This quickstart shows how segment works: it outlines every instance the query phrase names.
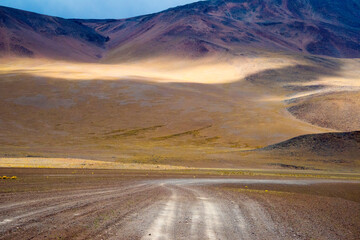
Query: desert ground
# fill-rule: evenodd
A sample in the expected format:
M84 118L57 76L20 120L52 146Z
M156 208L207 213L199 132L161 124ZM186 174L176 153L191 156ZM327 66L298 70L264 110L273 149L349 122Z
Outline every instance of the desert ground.
M342 59L297 55L275 54L269 52L265 57L237 58L185 60L157 58L116 64L67 62L55 60L10 58L0 63L0 175L17 179L0 179L0 239L305 239L360 239L360 213L359 105L359 61L355 59Z
M129 164L156 164L186 167L257 168L265 169L277 166L293 165L301 168L350 172L357 172L360 168L358 155L359 149L352 150L353 156L346 156L336 147L329 147L325 155L315 152L308 156L264 152L256 150L302 135L349 131L358 131L360 122L359 83L359 61L355 59L341 59L269 52L253 57L231 58L227 57L194 59L155 58L115 64L65 62L46 59L28 59L10 58L0 62L1 85L0 90L0 153L2 158L63 158L84 159ZM307 152L299 146L299 152Z
M118 64L69 62L45 59L25 59L11 58L0 63L0 130L0 175L17 179L0 179L0 239L279 239L360 239L360 193L359 124L359 60L268 53L265 57L227 59L221 62L215 59L187 60L155 58L140 62L129 62Z
M2 168L1 173L9 176L18 175L18 180L1 180L0 201L0 239L7 239L354 239L358 239L360 232L360 186L359 180L343 179L305 178L304 177L292 178L280 176L221 176L216 174L160 171L119 170Z
M264 0L260 1L208 0L173 8L157 13L125 19L67 19L0 6L0 239L210 239L239 239L360 240L360 6L357 0Z

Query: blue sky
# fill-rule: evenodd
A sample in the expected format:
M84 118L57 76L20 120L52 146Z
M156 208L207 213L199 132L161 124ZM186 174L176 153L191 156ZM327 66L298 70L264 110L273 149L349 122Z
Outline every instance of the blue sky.
M26 10L43 14L68 18L95 18L99 19L108 18L124 18L142 15L156 12L164 10L168 8L186 4L197 1L195 0L0 0L0 5Z

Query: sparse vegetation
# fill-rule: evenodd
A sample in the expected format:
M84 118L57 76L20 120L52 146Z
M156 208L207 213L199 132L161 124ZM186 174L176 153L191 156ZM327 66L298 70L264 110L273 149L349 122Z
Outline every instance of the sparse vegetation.
M250 189L246 187L247 188L239 188L223 187L224 188L219 188L217 189L242 193L248 193L265 194L283 195L287 195L292 194L294 193L282 191L263 190L257 189Z
M17 180L18 179L17 176L13 176L11 177L7 176L3 176L1 177L0 178L1 179L6 180L10 180L8 179L13 180Z
M283 155L250 151L300 135L327 131L300 121L287 114L284 99L298 91L311 91L303 88L303 84L314 75L319 82L326 81L328 74L323 76L326 66L316 66L312 68L296 67L323 64L301 56L292 56L267 52L261 57L238 59L232 59L233 64L224 63L219 66L218 59L183 61L179 59L157 59L148 63L142 62L144 70L139 70L139 64L120 64L125 76L139 75L145 77L134 81L86 81L82 72L84 68L84 64L68 63L35 59L39 67L34 67L33 62L13 60L0 66L2 76L9 80L0 82L0 99L3 117L28 130L19 132L14 124L0 129L6 136L0 139L0 151L4 153L4 157L60 158L67 157L102 160L106 162L174 165L178 166L251 169L274 168L282 167L269 164L278 164L291 165L306 168L297 170L334 170L334 172L355 172L359 167L358 160L341 158L333 156L320 159L316 156L305 156L301 150L299 155L288 153ZM29 118L28 106L18 105L14 99L22 97L21 89L24 83L29 84L27 91L46 96L50 99L68 99L76 93L76 99L83 99L70 108L56 108L40 109L32 107L31 118L35 121L24 121ZM91 73L87 78L106 79L120 79L105 75L116 76L115 72L106 64L94 64L86 67ZM351 84L357 86L356 76L339 70L334 78L341 85ZM353 60L336 60L334 67L342 65L355 70L359 64ZM165 79L184 81L183 75L190 76L186 84L175 84ZM167 67L172 64L184 66L181 71L175 72ZM103 101L92 97L99 92L104 93L108 98ZM37 86L38 77L42 77L50 83ZM64 95L59 96L52 92L54 86ZM159 79L149 69L157 69ZM42 128L40 122L47 122L48 128ZM29 129L37 130L38 135L31 134ZM299 77L299 70L304 70L306 74ZM213 76L205 75L210 71L215 71ZM239 66L243 71L239 72L233 65ZM39 163L38 167L48 167L48 165ZM63 81L64 76L74 81ZM118 105L119 97L124 105ZM83 121L73 120L81 116ZM16 116L12 114L16 107ZM156 160L152 155L160 156Z
M174 138L186 136L190 136L194 137L199 136L199 135L201 131L212 127L212 125L211 125L197 129L183 132L166 136L154 138L152 139L155 140L160 141Z
M104 134L106 135L105 138L108 139L112 138L114 139L118 138L125 137L135 136L141 133L144 133L148 131L153 131L164 126L165 125L157 125L151 127L141 128L130 130L117 130Z

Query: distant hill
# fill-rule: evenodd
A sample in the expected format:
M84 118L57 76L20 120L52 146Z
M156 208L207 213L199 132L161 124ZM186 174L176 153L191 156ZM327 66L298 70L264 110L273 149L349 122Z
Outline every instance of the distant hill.
M343 159L359 159L360 153L360 131L353 132L326 133L318 134L314 134L299 136L283 142L269 146L260 150L261 151L272 151L286 153L293 156L306 156L334 158L338 158L340 162Z
M106 37L99 34L92 29L84 25L77 21L37 14L5 7L0 7L0 53L3 55L33 57L45 57L69 60L93 61L101 58L105 48Z
M257 54L263 50L270 51L285 51L349 58L360 57L360 2L355 0L239 0L209 0L169 9L159 13L138 17L120 20L69 20L41 15L3 7L0 8L0 52L7 54L26 56L43 56L47 57L94 61L101 59L114 62L135 58L147 57L157 55L172 54L177 56L200 57L217 53L234 55L249 54Z

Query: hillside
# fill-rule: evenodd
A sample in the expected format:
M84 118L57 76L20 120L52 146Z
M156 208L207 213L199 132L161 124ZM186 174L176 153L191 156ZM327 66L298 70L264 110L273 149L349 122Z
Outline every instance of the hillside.
M326 157L334 157L346 159L351 157L356 159L360 154L360 131L353 132L348 132L328 133L318 134L302 135L280 143L272 145L262 149L262 150L289 151L293 153L303 154L305 155L309 154L321 156Z
M255 55L260 54L262 50L275 51L286 51L338 57L360 57L360 6L358 1L353 0L339 1L312 0L308 1L300 0L267 0L263 1L255 0L247 1L213 0L199 2L167 10L157 14L121 20L87 21L81 21L103 35L110 36L109 51L105 59L109 61L127 60L131 58L147 57L155 55L171 53L178 56L198 57L216 53L235 55Z
M359 130L354 132L337 132L314 134L309 134L303 135L275 144L254 151L250 151L246 157L254 161L258 161L269 166L284 169L311 170L328 169L332 171L336 170L352 172L358 172L360 161L359 163L360 149L360 134Z
M166 10L162 12L133 18L118 20L89 20L57 18L4 7L0 7L0 51L4 55L29 56L37 56L80 61L94 61L113 62L126 61L157 56L170 55L178 57L202 57L217 54L235 56L258 56L264 51L277 51L310 54L350 58L360 57L360 5L358 1L352 0L341 1L337 0L328 1L322 0L267 0L263 1L255 0L247 1L215 0L194 3Z
M0 6L0 54L4 57L10 56L31 57L43 57L68 60L89 61L96 61L100 59L105 49L105 43L107 39L90 28L77 21L42 15Z
M360 60L352 57L358 57L359 33L357 3L349 0L328 2L308 0L306 6L299 1L255 1L204 1L167 10L160 13L123 20L72 20L40 15L8 8L0 8L2 57L0 63L0 157L45 157L91 159L132 164L137 163L203 167L267 168L283 164L324 170L341 168L341 171L356 171L360 168L357 149L350 138L344 137L339 143L330 133L330 143L323 142L321 136L330 132L355 132L359 130L360 117ZM315 143L307 139L305 144L292 138L317 133ZM264 151L254 151L289 139L291 143L280 148L268 148ZM334 152L339 144L344 147L341 152Z

